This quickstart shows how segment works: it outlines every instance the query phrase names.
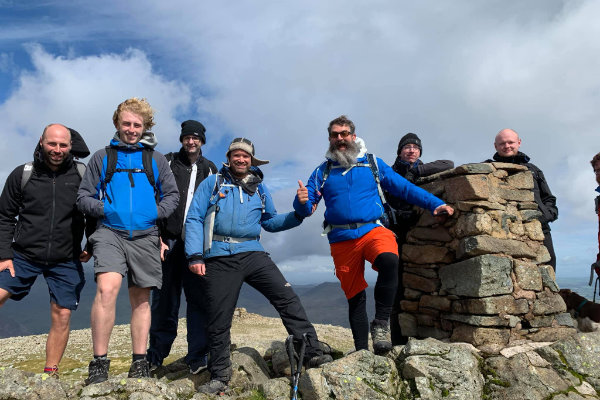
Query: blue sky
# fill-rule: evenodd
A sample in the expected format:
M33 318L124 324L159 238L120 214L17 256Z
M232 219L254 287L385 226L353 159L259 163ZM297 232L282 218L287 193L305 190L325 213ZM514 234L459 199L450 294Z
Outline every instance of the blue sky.
M593 1L424 1L411 3L392 1L178 1L160 2L150 1L0 1L0 139L0 182L17 166L28 160L45 124L58 121L81 131L92 150L106 145L113 132L111 117L116 105L129 96L146 97L157 111L155 132L162 152L177 150L180 121L197 118L207 126L206 156L220 165L227 145L234 136L246 136L255 142L258 157L272 160L264 171L280 212L289 210L298 179L306 179L325 154L327 122L343 113L352 118L370 151L392 164L398 139L408 131L419 133L424 143L423 160L452 159L457 165L485 160L493 154L493 137L502 127L517 129L523 140L521 149L543 170L558 200L559 220L552 225L560 277L580 277L584 281L597 251L597 223L593 208L595 180L588 162L600 148L597 126L600 97L600 24L600 3ZM315 216L295 230L263 237L265 246L292 282L335 280L327 243L318 233L322 216Z

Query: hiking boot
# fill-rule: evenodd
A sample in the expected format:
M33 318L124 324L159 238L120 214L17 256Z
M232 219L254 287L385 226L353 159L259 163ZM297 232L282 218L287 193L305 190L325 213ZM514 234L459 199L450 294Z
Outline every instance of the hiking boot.
M136 360L132 362L128 374L128 378L150 378L150 365L147 360L143 359L139 359L141 360Z
M216 379L211 379L207 384L201 385L198 389L198 393L213 394L217 394L222 395L228 388L227 383Z
M189 364L189 369L191 374L198 374L203 371L207 368L207 361L205 357L204 360L193 362Z
M89 363L88 370L89 372L88 377L85 381L86 385L92 384L96 384L108 380L108 373L110 365L110 360L106 358L95 358Z
M392 349L392 344L390 338L390 330L388 322L380 320L375 319L371 322L370 329L373 346L373 350L376 355L384 354Z
M332 356L328 354L324 354L320 355L316 355L309 358L309 359L304 361L304 365L306 369L312 368L316 368L326 363L332 362L333 360Z
M45 367L44 370L43 374L47 374L47 378L59 379L58 367L59 366L55 365L52 367Z

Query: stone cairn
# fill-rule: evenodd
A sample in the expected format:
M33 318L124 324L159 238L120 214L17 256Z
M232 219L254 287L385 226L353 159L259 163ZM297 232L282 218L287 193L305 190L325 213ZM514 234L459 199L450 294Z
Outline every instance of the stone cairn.
M539 342L554 341L575 334L575 324L558 292L552 267L544 264L551 260L543 241L544 237L533 192L533 177L526 167L514 164L493 162L463 165L419 180L418 185L441 198L455 209L455 214L442 225L438 224L428 211L423 213L416 227L409 232L402 253L404 265L403 283L405 299L401 301L399 320L403 335L422 338L429 337L470 343L485 352L496 353L505 347L528 340Z

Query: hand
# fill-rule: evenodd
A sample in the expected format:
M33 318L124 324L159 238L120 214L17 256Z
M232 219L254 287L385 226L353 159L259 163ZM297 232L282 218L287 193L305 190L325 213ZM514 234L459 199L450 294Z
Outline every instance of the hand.
M161 261L165 261L166 256L166 252L170 249L168 245L166 245L163 241L161 237L160 240L160 255Z
M10 273L13 278L15 277L15 273L12 259L2 259L4 260L0 260L0 272L5 270L8 269Z
M84 250L84 252L83 250L79 256L79 258L80 262L84 263L90 260L92 256L91 254Z
M193 273L202 276L206 274L206 267L204 263L197 263L189 266L189 270Z
M453 215L454 211L455 210L451 207L447 205L441 205L434 210L433 214L435 218L438 223L444 223L448 216L449 216Z
M306 204L308 200L308 190L303 184L301 180L298 180L299 188L297 189L297 193L298 201L302 204Z

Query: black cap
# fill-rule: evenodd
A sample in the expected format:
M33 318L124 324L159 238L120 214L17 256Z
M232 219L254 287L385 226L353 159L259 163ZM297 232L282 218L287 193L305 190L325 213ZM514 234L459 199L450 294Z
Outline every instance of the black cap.
M422 156L423 149L422 151L422 146L420 138L415 134L413 133L408 133L402 137L398 145L397 155L400 155L402 148L406 145L411 144L415 144L419 149Z
M192 135L198 137L204 145L206 143L206 139L205 132L206 130L202 123L194 120L188 120L181 123L181 132L179 140L182 142L184 136Z

